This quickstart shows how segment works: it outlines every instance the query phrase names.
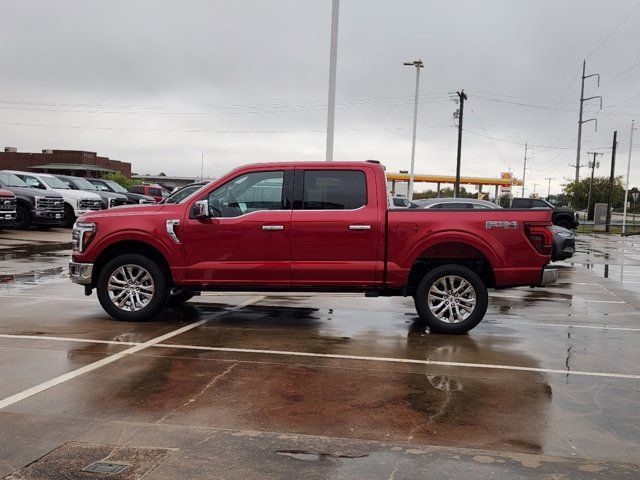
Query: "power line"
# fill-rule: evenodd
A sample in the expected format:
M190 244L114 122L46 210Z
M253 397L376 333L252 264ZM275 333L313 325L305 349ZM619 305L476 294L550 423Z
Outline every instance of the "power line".
M613 31L606 36L603 40L590 54L584 58L587 59L594 55L618 30L630 19L635 12L640 6L640 0L636 5L623 19L614 29Z
M616 75L603 83L601 86L604 86L612 82L631 71L637 67L640 66L640 61L639 61L622 72Z
M509 163L508 163L491 138L489 137L490 142L493 147L500 157L505 165L506 165L508 169L510 167ZM485 133L488 137L488 133L487 131L478 117L475 111L472 107L470 107L473 114L476 120Z

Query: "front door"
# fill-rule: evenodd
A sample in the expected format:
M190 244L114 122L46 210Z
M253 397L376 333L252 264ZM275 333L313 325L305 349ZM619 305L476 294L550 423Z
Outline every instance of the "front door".
M239 175L207 194L211 217L203 219L187 218L184 231L188 283L196 285L235 285L286 286L290 285L291 202L287 195L290 190L284 186L292 182L293 171L280 170L270 171L264 170Z
M350 170L296 169L294 210L292 216L292 286L372 286L380 277L382 266L379 239L381 222L375 183L375 175L372 170L355 168Z

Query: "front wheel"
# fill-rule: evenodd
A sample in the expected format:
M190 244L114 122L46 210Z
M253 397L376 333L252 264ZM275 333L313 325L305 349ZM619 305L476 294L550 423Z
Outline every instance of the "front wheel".
M30 210L26 207L22 205L18 205L16 208L16 219L14 224L15 228L25 230L30 226L31 222L31 214Z
M484 317L488 304L488 296L486 287L478 275L468 268L458 265L445 265L436 268L427 273L420 282L415 295L415 304L419 315L433 333L460 334L466 333L477 325Z
M158 264L147 257L137 254L123 254L109 261L99 272L97 284L97 295L100 303L106 312L117 320L126 321L145 321L150 319L164 307L168 294L167 279Z
M65 217L63 221L62 226L64 228L71 228L74 224L76 218L74 209L69 205L65 203L64 209L64 213Z

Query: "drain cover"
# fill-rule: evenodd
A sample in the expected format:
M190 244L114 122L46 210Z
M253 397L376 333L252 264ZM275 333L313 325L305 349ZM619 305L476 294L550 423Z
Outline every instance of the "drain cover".
M98 444L74 442L70 442L60 446L30 464L6 477L5 480L42 480L46 479L67 480L79 480L100 478L118 480L134 480L146 477L150 472L167 459L174 449L167 449Z
M82 469L82 471L99 473L116 474L122 473L130 467L130 465L124 464L102 462L98 461L93 463Z

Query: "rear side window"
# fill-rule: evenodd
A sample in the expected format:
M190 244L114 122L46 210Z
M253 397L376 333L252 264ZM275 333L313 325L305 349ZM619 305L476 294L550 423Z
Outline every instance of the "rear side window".
M359 208L367 204L367 191L365 175L363 171L353 170L306 170L304 174L303 210L350 210Z
M161 191L159 188L155 188L153 187L148 189L149 193L149 195L154 196L161 196Z

